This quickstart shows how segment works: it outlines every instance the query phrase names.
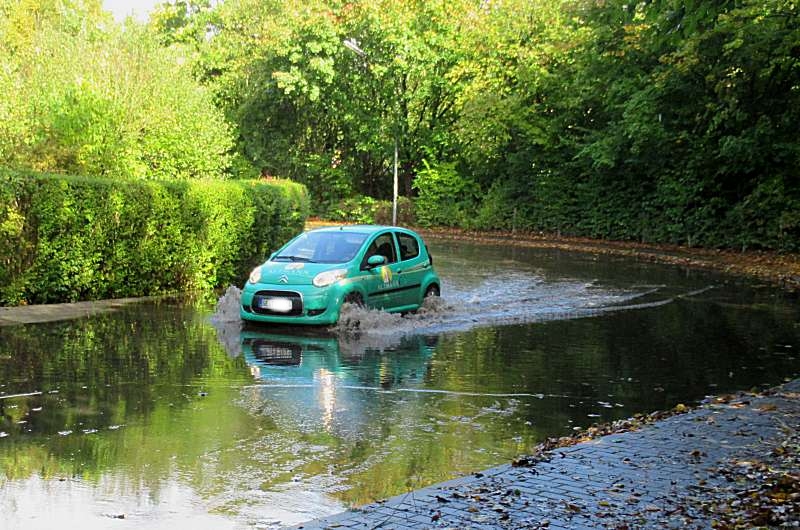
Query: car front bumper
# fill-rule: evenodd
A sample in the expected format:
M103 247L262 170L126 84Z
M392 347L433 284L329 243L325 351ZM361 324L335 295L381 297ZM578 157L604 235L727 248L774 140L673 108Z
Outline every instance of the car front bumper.
M256 322L287 324L330 325L337 322L344 293L337 285L320 288L312 285L254 284L248 282L241 293L240 317L245 320ZM291 302L291 306L283 300Z

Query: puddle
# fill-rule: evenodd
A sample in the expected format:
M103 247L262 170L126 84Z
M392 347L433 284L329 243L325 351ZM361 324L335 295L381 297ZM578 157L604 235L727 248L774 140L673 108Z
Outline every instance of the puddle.
M213 306L201 297L177 297L127 306L115 312L65 322L2 328L0 343L0 525L27 530L43 528L272 528L295 524L510 461L547 437L564 435L577 428L697 401L705 395L774 384L799 372L800 314L795 298L713 274L589 256L456 244L445 247L431 243L444 294L406 317L347 306L337 327L243 326L239 319L239 289L231 285Z

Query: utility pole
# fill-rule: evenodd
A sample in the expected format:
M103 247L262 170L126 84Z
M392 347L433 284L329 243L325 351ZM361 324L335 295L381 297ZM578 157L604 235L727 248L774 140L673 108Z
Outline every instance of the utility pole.
M394 152L393 175L393 188L392 211L392 225L397 226L398 181L398 145L399 141L398 122L395 111L394 138ZM343 41L343 45L367 61L369 61L368 56L353 38L348 38Z

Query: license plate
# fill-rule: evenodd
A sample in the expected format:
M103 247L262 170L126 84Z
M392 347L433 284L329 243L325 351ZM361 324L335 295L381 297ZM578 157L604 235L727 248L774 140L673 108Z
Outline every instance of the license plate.
M262 309L266 309L273 312L286 313L291 312L293 307L292 300L288 298L274 297L276 298L262 298L260 301L260 306Z

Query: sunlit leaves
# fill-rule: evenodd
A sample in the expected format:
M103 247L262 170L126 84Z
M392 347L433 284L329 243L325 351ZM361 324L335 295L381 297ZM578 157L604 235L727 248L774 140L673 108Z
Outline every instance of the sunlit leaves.
M462 76L450 73L466 51L459 32L472 3L370 2L339 4L324 1L267 3L248 0L233 0L217 7L217 30L205 48L202 65L219 101L239 127L241 151L267 173L286 175L308 182L313 192L324 200L337 198L337 193L323 186L333 178L342 182L335 189L353 189L383 198L389 193L394 140L399 138L401 190L409 193L411 179L425 151L441 156L453 149L452 127L457 115L456 99ZM344 47L344 39L355 39L367 55L362 57ZM217 52L225 47L227 54L223 59Z
M17 32L3 30L0 52L5 64L0 73L0 118L0 163L16 167L118 178L153 179L224 178L230 164L231 130L220 112L214 107L209 93L193 79L185 53L179 48L162 48L149 33L130 20L123 29L114 25L107 14L99 9L99 2L79 3L55 2L51 5L3 7L10 18L5 22Z
M465 222L480 228L520 228L605 237L704 245L797 249L800 238L800 188L795 181L800 155L796 124L800 121L800 70L797 3L787 0L629 2L625 0L361 1L303 0L174 0L155 9L145 31L131 22L121 32L100 9L97 0L0 1L0 136L0 158L4 163L44 169L143 178L195 178L225 173L287 176L308 184L319 214L340 210L339 202L355 195L387 200L391 195L394 146L398 144L400 196L424 194L421 184L413 187L426 159L434 167L446 167L478 190L478 201L465 201ZM342 44L353 38L364 52L356 54Z
M209 180L181 182L126 181L20 173L0 170L3 191L0 199L15 198L10 207L0 210L0 231L16 236L10 244L0 238L0 257L0 304L45 303L127 297L214 287L234 281L303 227L308 210L308 201L303 187L294 182L222 181Z

